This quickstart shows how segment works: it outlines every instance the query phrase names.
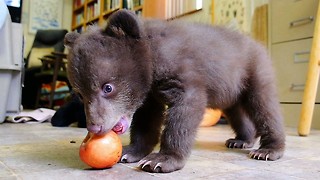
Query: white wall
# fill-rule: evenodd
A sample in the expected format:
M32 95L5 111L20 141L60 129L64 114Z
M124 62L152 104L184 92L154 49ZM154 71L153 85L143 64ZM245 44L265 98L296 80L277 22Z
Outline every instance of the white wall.
M29 33L28 29L29 27L29 7L30 2L29 0L25 0L24 2L23 0L22 18L22 22L24 30L25 42L25 49L24 56L26 57L30 50L35 36L35 34ZM63 29L67 29L69 31L71 30L72 18L72 0L62 0L64 1L63 6L63 14L62 27Z
M212 15L211 13L212 13L211 9L212 5L212 0L202 0L202 10L199 11L195 13L188 15L184 16L180 18L179 19L187 21L198 22L204 23L206 24L210 24L212 23L211 19Z
M212 2L217 1L221 1L219 0L203 0L203 9L200 11L196 13L184 16L178 19L180 19L188 21L199 22L209 24L213 23L212 22L212 13L213 13L211 8L212 6ZM245 0L245 4L247 9L247 23L245 29L248 33L250 31L251 27L251 21L255 8L265 4L269 4L269 0ZM226 1L228 0L223 0Z

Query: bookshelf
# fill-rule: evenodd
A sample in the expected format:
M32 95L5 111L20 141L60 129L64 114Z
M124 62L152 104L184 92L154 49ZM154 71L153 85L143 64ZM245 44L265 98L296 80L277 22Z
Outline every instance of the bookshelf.
M122 8L122 1L120 0L73 0L72 30L74 31L81 32L85 31L88 25L97 24L102 25L105 20L106 19L114 12Z
M123 0L123 8L134 11L138 16L142 16L142 12L144 0Z
M135 11L136 14L140 15L142 14L143 4L144 0L73 0L73 4L72 27L72 31L76 31L80 33L84 31L86 31L87 26L94 24L103 25L103 24L108 17L114 12L118 10L123 8Z
M142 12L143 17L148 17L162 19L169 20L177 18L202 10L202 0L144 0L143 7L143 14Z

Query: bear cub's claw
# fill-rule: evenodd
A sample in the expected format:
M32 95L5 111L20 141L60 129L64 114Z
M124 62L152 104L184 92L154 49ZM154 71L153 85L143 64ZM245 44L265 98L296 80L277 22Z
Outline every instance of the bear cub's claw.
M161 153L154 153L150 154L141 160L138 165L143 171L145 171L153 173L165 173L172 172L176 170L178 170L184 167L185 163L186 162L182 160L177 158L176 156L172 155L165 154Z
M244 149L253 147L254 143L253 142L245 141L237 139L228 139L225 144L227 146L225 147L232 148L237 148Z
M272 161L279 159L283 156L283 152L282 150L268 149L260 148L262 149L253 150L249 153L249 157L253 159L259 160Z
M150 152L139 152L133 147L135 146L127 145L129 146L124 146L123 149L122 153L122 157L121 157L119 162L122 163L134 163L139 161L149 153Z

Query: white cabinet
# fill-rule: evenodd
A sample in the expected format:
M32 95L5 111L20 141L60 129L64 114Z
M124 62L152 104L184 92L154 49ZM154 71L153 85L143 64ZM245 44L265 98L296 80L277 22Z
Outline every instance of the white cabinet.
M281 105L285 119L285 125L293 127L297 127L300 116L302 98L303 96L307 73L314 29L316 14L319 0L270 0L269 19L270 17L270 31L269 36L271 55L276 73L278 91ZM320 105L316 105L313 119L312 128L320 129ZM320 101L320 96L319 87L316 100L318 104Z
M316 15L318 0L271 0L271 6L270 10L272 26L271 27L271 43L278 43L300 39L309 38L313 36L313 30L315 23L314 19Z

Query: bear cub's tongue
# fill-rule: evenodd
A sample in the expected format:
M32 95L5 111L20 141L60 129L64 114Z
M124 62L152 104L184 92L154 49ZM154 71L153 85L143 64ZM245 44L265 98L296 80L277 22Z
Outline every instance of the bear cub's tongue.
M123 134L128 128L128 121L124 118L126 117L121 117L121 118L118 123L114 126L112 130L116 133L119 134Z

